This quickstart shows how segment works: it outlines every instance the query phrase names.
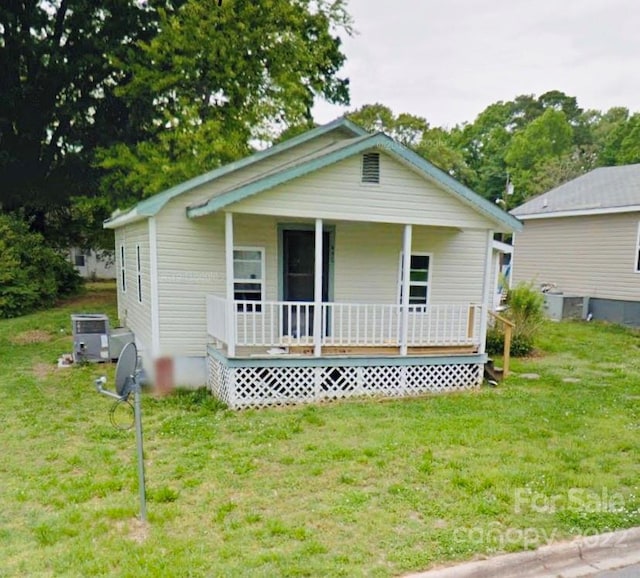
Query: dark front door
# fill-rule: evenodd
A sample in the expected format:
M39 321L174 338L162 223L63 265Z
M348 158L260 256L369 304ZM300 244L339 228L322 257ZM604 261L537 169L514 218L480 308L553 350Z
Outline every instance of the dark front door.
M283 300L291 302L314 302L315 241L315 232L311 230L283 230ZM293 305L285 308L284 321L284 334L298 337L311 335L313 330L313 306L304 306L300 307ZM330 236L329 232L323 232L323 262L322 301L328 301L329 291L329 266Z

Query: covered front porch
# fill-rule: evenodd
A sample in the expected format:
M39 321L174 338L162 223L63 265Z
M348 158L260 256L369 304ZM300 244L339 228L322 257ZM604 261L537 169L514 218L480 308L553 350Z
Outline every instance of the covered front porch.
M347 245L348 233L356 224L318 219L283 226L278 218L240 216L242 242L237 242L234 232L234 214L227 212L224 221L225 243L226 292L206 295L206 316L209 384L214 394L236 408L251 407L367 395L396 397L476 387L482 381L486 311L482 292L474 289L478 302L460 300L455 286L450 293L459 301L443 302L444 290L431 291L433 254L414 250L414 225L381 225L378 250L385 253L384 266L365 269L384 281L386 302L367 302L367 282L340 264L343 252L354 256L347 261L352 268L370 248ZM482 245L475 252L488 279L490 267L490 235L471 232L465 236ZM249 222L258 230L265 222L279 242L262 250L253 240L256 234L245 229ZM442 246L458 247L462 230L431 228L428 239L445 239ZM365 298L362 302L333 299L334 293L343 294L346 283ZM278 270L275 282L265 283L265 252L269 255L272 273L277 260ZM333 244L333 233L341 231L343 244ZM292 247L287 245L287 233L303 230L304 234L291 234ZM419 247L425 247L424 228L420 233ZM277 287L282 300L269 298ZM341 272L333 279L334 260ZM437 254L444 263L446 254L443 250ZM448 261L449 271L455 267Z

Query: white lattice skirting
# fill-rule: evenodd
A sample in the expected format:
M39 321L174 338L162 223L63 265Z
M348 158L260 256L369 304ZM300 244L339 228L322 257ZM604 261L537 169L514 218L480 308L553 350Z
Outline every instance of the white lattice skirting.
M208 359L208 384L213 394L233 409L250 408L313 402L360 396L404 397L415 396L431 392L446 392L470 389L480 385L483 374L483 365L478 363L458 364L391 366L385 365L365 366L303 367L231 367L210 355Z

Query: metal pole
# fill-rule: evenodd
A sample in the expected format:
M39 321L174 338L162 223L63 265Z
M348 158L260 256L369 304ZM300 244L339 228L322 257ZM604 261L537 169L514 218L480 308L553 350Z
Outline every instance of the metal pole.
M142 432L141 407L141 400L140 387L136 382L134 392L134 405L135 421L136 441L138 460L138 476L140 507L140 518L143 523L147 521L145 486L144 463Z

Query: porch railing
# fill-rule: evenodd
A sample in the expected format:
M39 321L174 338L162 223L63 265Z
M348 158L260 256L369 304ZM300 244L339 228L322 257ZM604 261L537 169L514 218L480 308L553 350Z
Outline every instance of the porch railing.
M209 335L221 342L228 343L228 318L232 315L236 346L263 347L309 346L314 345L314 302L264 301L236 301L232 310L228 308L226 298L207 296L207 326ZM402 337L402 307L397 304L322 303L321 314L321 346L385 346L400 347ZM407 343L408 347L451 346L479 345L481 317L479 304L436 304L426 306L411 306L408 314Z

